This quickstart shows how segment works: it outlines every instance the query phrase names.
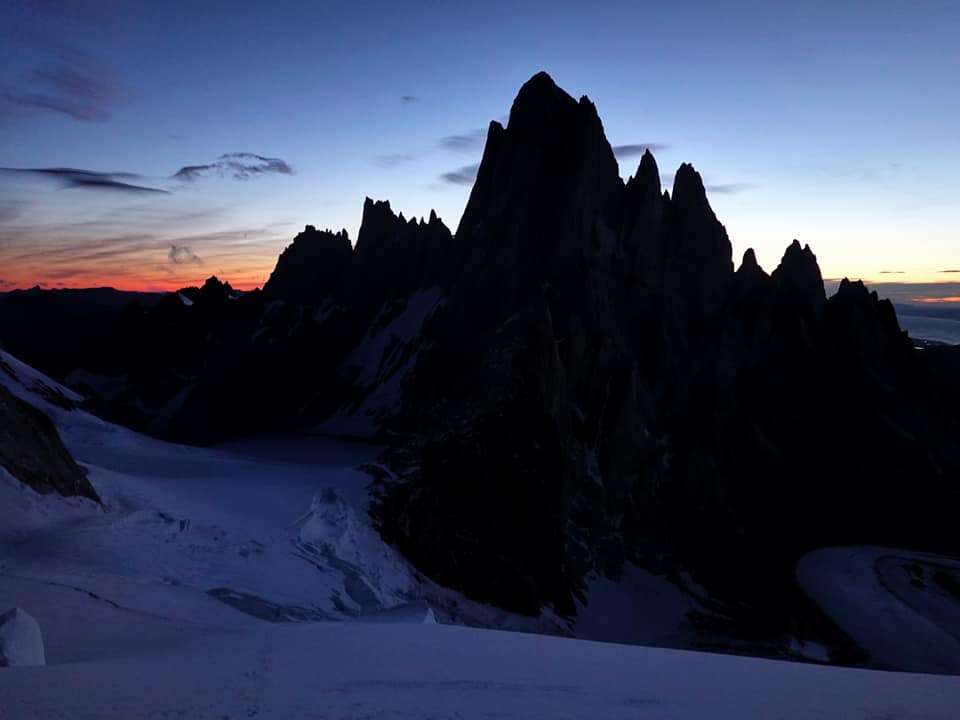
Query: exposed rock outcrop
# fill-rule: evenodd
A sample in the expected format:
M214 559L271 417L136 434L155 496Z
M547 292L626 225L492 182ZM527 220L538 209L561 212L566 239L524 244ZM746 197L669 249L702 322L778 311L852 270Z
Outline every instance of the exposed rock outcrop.
M47 415L14 395L5 385L0 384L0 465L16 478L39 493L58 493L65 496L83 496L99 502L98 496L84 473L64 446L53 423Z

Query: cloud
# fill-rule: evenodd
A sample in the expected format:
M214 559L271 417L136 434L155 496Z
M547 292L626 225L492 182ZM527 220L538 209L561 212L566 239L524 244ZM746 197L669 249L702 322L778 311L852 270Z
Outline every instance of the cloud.
M413 161L415 159L413 155L403 153L380 155L373 160L378 165L385 168L391 168L406 164Z
M937 272L939 273L943 273L947 274L956 273L960 273L960 269L944 269L946 270L941 270Z
M479 168L479 164L474 164L463 166L455 170L445 173L440 176L440 180L446 183L467 186L472 185L475 180Z
M747 183L729 183L727 184L718 184L706 185L705 189L708 194L736 194L751 189L753 186Z
M185 246L180 246L173 244L170 248L168 255L168 261L173 264L203 264L203 260L190 249L192 248Z
M270 174L280 174L293 175L293 169L287 162L279 158L272 158L244 152L235 152L222 155L214 162L202 165L194 165L181 167L172 177L183 182L192 182L198 179L212 175L223 177L232 177L239 180L245 180Z
M0 89L0 96L7 104L31 110L46 111L66 116L79 122L104 122L110 119L110 111L122 94L119 83L110 68L81 53L61 47L47 64L22 74L17 81Z
M481 149L485 141L487 133L487 128L479 128L460 134L456 134L443 137L438 142L438 146L442 149L453 152L468 153Z
M134 184L125 181L142 177L138 174L125 172L109 173L73 168L16 168L0 167L0 172L31 175L56 181L66 188L81 188L98 190L119 191L131 193L153 193L170 194L166 190Z
M878 272L880 273L878 274L905 274L905 271L897 270L882 270Z
M406 105L414 104L420 102L421 102L421 98L416 96L408 95L404 95L400 97L401 104Z
M619 160L642 155L648 148L652 153L667 149L669 145L661 143L642 143L638 144L628 144L613 146L612 150Z

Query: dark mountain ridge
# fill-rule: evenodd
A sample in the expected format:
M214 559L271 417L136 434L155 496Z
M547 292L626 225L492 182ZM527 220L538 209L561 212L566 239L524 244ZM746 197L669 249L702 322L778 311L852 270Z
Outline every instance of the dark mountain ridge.
M358 239L308 226L282 254L264 290L237 295L218 282L167 298L153 308L131 305L118 318L107 361L81 359L75 367L121 379L122 392L111 398L86 385L105 414L167 437L203 443L255 432L300 430L376 437L385 444L374 516L382 534L425 574L478 600L528 614L547 607L572 616L590 570L616 578L628 560L664 572L689 571L726 605L724 612L784 627L797 558L818 546L852 543L894 545L950 553L960 551L953 520L960 462L957 392L941 381L899 328L893 306L859 283L844 282L829 299L812 250L794 241L769 275L749 250L735 272L729 238L710 207L701 177L690 164L680 165L670 192L662 190L656 160L646 151L634 176L624 183L595 107L587 98L573 99L540 72L521 88L505 127L493 121L470 199L454 236L438 218L407 220L384 202L366 201Z

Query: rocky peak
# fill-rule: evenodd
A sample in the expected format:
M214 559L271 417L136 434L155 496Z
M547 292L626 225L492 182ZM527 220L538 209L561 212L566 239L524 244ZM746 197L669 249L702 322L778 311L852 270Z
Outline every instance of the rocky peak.
M820 270L815 256L808 245L802 247L795 238L787 249L779 265L771 275L777 286L779 293L783 296L793 298L806 304L817 312L821 311L826 301L825 290Z
M413 216L408 221L402 212L395 215L388 201L373 201L368 197L365 202L362 221L356 245L353 274L351 280L352 292L378 299L400 296L420 288L443 283L452 246L451 232L432 210L428 223Z
M734 276L734 295L741 298L761 290L768 290L770 277L761 267L757 261L754 250L750 248L745 251L741 264Z
M360 229L357 242L357 250L359 251L365 242L381 238L391 232L397 226L397 216L393 213L389 200L375 201L366 196L364 202Z
M750 278L761 276L768 277L766 272L762 269L758 262L753 248L748 248L745 252L740 266L735 274L739 277Z
M661 184L659 170L654 156L649 149L646 149L641 158L636 174L629 179L626 185L628 198L633 198L642 202L648 201L652 198L661 199Z
M220 303L230 298L233 294L233 290L229 282L222 282L214 275L207 279L197 294L196 299L204 304L211 303Z
M907 352L912 346L906 335L900 328L894 307L889 299L880 299L876 291L870 291L861 280L854 281L844 278L834 296L829 299L827 306L830 313L830 324L835 342L855 350L859 355L871 360L887 356L892 348Z
M281 254L274 270L264 287L264 297L268 300L281 299L299 303L317 303L327 297L340 283L346 275L352 260L352 248L346 229L334 234L331 230L318 231L313 225L308 225Z
M522 86L515 99L510 112L508 127L515 129L526 127L538 127L549 123L553 115L559 112L575 112L577 107L577 102L573 97L557 86L549 74L542 71L533 76Z
M676 171L672 195L664 198L668 205L668 222L666 244L666 283L686 299L689 310L696 316L708 317L717 311L733 275L732 248L724 227L717 219L707 199L702 178L692 165L685 163Z
M361 224L356 245L356 249L358 260L368 254L375 253L381 249L384 243L396 237L397 231L406 223L401 212L399 216L393 213L389 200L375 201L367 197L364 202Z
M672 196L675 204L680 207L695 208L708 211L713 215L706 197L706 191L701 176L690 163L682 163L675 174Z
M667 200L661 193L661 184L659 170L653 155L648 149L644 152L635 175L629 178L625 186L623 235L624 251L629 275L646 286L659 286L662 282L664 258L663 223L664 208Z
M492 122L476 182L456 235L457 263L471 279L467 282L485 309L477 311L492 318L516 310L516 303L526 300L546 283L558 294L572 291L573 285L583 283L584 260L609 264L617 244L623 188L618 166L593 104L585 99L578 102L556 86L548 75L540 72L522 87L512 106L506 129Z

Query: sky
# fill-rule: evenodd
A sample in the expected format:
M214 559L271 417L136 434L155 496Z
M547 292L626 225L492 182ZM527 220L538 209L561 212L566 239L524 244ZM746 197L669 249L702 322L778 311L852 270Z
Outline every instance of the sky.
M454 230L463 212L489 120L505 120L520 85L542 69L575 98L585 94L595 102L625 179L635 172L643 147L652 148L668 189L680 162L691 162L704 178L711 204L730 234L736 263L749 246L769 272L793 237L812 247L826 278L851 277L912 287L926 299L960 297L960 42L960 3L928 1L818 2L496 2L259 2L99 0L0 1L0 291L29 285L166 290L198 283L213 273L243 289L263 284L283 248L306 223L357 234L364 196L388 200L408 217L436 212Z

